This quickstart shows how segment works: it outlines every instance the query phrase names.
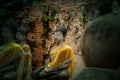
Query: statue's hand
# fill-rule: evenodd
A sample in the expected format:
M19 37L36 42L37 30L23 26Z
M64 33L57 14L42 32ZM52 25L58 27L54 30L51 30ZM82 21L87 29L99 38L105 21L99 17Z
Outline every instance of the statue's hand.
M48 73L44 70L43 69L40 73L39 71L39 76L41 77L45 77L47 74Z

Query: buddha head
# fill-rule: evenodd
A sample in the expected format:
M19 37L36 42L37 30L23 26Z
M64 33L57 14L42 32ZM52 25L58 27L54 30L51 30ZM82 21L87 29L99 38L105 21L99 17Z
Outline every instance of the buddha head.
M80 45L82 56L86 65L86 66L91 67L97 67L114 68L118 68L120 64L120 35L120 16L116 15L112 15L108 14L110 15L105 15L95 19L89 23L88 23L84 32L81 38Z

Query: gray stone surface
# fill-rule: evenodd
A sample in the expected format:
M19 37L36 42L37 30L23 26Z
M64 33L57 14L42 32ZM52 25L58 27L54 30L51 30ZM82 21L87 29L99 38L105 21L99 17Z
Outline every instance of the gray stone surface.
M77 77L72 80L120 80L119 76L120 76L119 72L120 71L111 69L97 68L92 68L88 67L90 68L85 68L79 71L79 74L76 76Z

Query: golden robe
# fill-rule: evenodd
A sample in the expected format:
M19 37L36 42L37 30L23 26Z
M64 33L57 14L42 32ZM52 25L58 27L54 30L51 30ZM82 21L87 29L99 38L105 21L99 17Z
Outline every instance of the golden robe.
M13 61L13 65L15 61L16 63L16 60L14 60L15 57L19 57L17 58L18 62L17 60L17 67L18 66L16 71L15 69L15 71L17 75L17 80L22 80L23 74L24 61L25 59L24 58L24 54L23 50L20 46L19 44L14 43L10 42L12 43L9 43L0 50L0 68L4 68L8 66L6 65L11 61Z
M26 73L25 80L31 80L31 76L32 68L31 69L32 63L31 65L32 61L32 57L30 48L28 44L24 43L25 44L20 44L23 49L25 53L25 59L27 60L25 65L26 69Z
M72 58L72 62L71 60L70 64L68 68L68 71L70 76L69 80L71 80L72 76L73 69L74 65L74 58L75 60L74 54L72 50L69 46L64 44L64 45L57 46L57 47L52 49L50 53L50 58L51 60L47 67L44 69L49 69L49 68L54 70L54 68L55 70L58 65L66 60L69 60L67 59Z

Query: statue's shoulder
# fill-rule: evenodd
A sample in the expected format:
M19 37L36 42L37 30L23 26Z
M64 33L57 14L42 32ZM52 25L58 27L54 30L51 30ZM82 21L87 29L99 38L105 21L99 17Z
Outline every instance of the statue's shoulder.
M19 44L15 43L12 43L8 44L8 47L15 48L21 48L21 46Z
M9 43L6 48L9 50L16 50L23 51L22 47L18 44L16 43Z

